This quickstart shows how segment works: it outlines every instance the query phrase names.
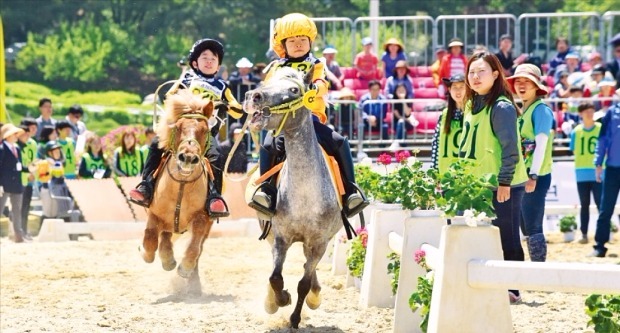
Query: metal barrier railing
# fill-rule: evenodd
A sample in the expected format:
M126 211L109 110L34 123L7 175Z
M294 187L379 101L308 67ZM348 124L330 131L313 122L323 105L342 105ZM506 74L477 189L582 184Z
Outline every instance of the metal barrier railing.
M519 52L529 54L540 57L545 64L555 55L555 41L558 36L562 36L567 38L573 50L579 52L581 56L587 59L587 53L596 50L602 51L605 45L604 38L601 27L601 19L598 13L594 12L573 12L569 13L529 13L520 15L518 19L520 42L515 44L515 49Z
M602 44L606 46L606 53L600 52L604 54L607 60L611 60L614 59L613 51L613 47L607 43L614 37L614 35L620 32L620 11L609 11L604 13L602 17L602 31L606 34L606 38L604 40Z
M517 18L511 14L489 14L487 15L444 15L438 16L435 20L433 35L434 47L440 46L447 47L450 39L456 37L462 40L464 45L463 51L466 56L471 54L473 49L478 45L483 45L493 52L497 52L500 37L504 34L512 35L518 45L519 35L515 33L517 30Z

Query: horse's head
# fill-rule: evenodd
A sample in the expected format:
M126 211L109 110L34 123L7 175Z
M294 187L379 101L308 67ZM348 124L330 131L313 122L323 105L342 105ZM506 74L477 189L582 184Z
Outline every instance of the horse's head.
M199 95L195 95L186 90L181 90L179 93L169 96L166 101L166 115L161 124L159 130L159 134L161 139L160 146L168 149L174 154L179 172L186 175L190 174L201 161L207 147L207 143L210 137L209 132L208 120L212 115L214 106L212 101L207 99L202 99Z
M263 129L272 130L280 128L282 122L288 119L288 121L297 118L296 122L303 117L308 116L309 112L303 105L303 99L304 95L311 83L313 68L311 68L305 76L303 72L288 67L284 67L279 70L267 81L257 88L246 93L244 109L247 113L251 115L250 128L253 130L261 130ZM299 116L295 113L301 113ZM288 116L292 113L291 117Z

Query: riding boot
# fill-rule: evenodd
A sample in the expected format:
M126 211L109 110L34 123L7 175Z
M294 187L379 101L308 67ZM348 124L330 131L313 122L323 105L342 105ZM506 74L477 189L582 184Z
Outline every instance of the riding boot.
M230 215L226 202L220 194L222 190L223 186L223 178L222 169L216 167L212 168L214 179L209 181L209 189L207 198L205 208L208 213L209 217L213 219L227 217Z
M152 200L155 182L154 173L160 164L164 150L158 147L158 138L155 136L149 148L149 152L142 173L142 180L135 189L132 189L129 193L129 200L134 203L144 207L149 207Z
M527 238L528 249L530 256L531 262L545 262L547 253L547 245L545 237L543 233L539 233L531 235Z
M345 194L343 197L343 210L346 216L350 218L360 213L369 203L363 192L355 182L355 178L354 165L348 140L345 138L341 146L337 149L334 157L338 163L343 180L345 189Z
M276 201L277 200L276 173L259 185L252 198L252 200L249 204L250 207L258 211L262 215L260 219L269 219L275 215ZM260 149L259 168L261 175L269 171L277 163L279 154L277 152L274 148L268 149L261 147Z

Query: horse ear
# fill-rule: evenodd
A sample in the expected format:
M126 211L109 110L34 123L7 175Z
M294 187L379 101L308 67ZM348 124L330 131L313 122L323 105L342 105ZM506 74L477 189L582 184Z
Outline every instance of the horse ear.
M213 101L209 100L208 103L205 103L202 108L202 112L205 117L210 118L212 115L214 106Z
M311 83L312 85L314 70L315 64L312 64L308 71L307 72L304 77L304 83L306 86L310 86Z

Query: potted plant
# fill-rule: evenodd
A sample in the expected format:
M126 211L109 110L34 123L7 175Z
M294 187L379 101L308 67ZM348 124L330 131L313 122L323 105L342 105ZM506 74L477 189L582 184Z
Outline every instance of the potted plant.
M416 290L411 295L409 301L409 306L413 312L420 311L419 315L423 318L422 319L419 326L422 332L427 332L428 322L430 313L430 309L434 279L434 273L427 264L425 258L425 252L419 248L414 254L414 259L416 263L426 270L426 274L418 277Z
M493 193L492 189L498 185L497 176L490 174L480 177L471 174L466 170L477 166L471 161L462 159L454 163L449 167L448 171L438 176L438 191L440 195L437 200L437 206L442 209L447 217L455 217L459 215L463 216L467 224L474 227L478 222L490 220L495 214L493 207Z
M356 230L357 236L351 240L351 244L348 253L346 263L350 274L354 279L357 288L361 287L361 279L363 274L367 243L368 238L368 234L366 228L361 228Z
M564 235L564 241L567 242L572 242L574 239L574 232L577 228L577 224L574 215L567 215L562 217L559 221L559 225L560 233L561 231Z
M391 277L391 281L392 295L396 295L398 288L398 283L400 271L400 255L392 251L387 257L389 261L387 268L388 275L392 276Z

